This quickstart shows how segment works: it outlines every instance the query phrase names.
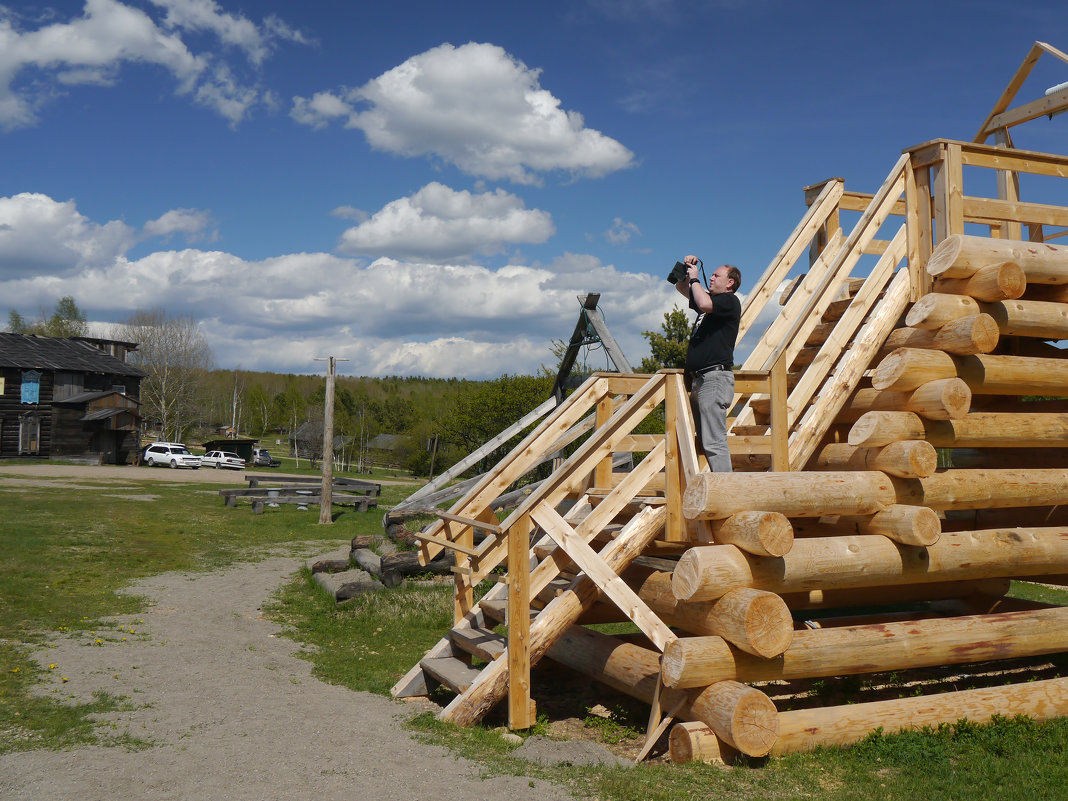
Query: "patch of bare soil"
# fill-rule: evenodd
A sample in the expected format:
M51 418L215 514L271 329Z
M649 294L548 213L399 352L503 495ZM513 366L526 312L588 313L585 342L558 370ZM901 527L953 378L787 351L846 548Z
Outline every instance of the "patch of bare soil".
M112 738L128 736L151 744L143 750L96 746L58 752L34 751L0 756L0 798L63 801L95 799L300 801L371 799L378 801L447 798L451 801L557 799L570 797L562 788L541 780L507 776L481 777L477 765L455 757L445 750L416 743L401 725L410 708L380 697L325 684L310 675L310 663L297 656L298 645L279 635L279 627L261 616L261 604L302 565L297 557L279 557L213 574L167 574L137 583L130 591L149 598L149 608L139 615L115 618L107 630L55 640L35 656L52 680L43 690L61 699L86 700L98 689L128 699L129 710L109 714L101 721Z

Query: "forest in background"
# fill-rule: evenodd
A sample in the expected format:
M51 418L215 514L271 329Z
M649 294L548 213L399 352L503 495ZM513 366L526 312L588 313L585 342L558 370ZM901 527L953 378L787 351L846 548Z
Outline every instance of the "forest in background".
M282 446L282 453L289 453L294 432L311 429L312 453L321 454L326 375L294 374L215 368L210 348L195 318L168 316L164 309L137 311L124 323L113 326L107 337L138 344L126 359L147 372L140 389L143 438L198 444L227 436L256 439L268 448ZM568 343L553 339L547 351L554 364L543 365L538 375L505 375L490 381L417 377L336 377L334 415L335 461L360 471L375 463L401 467L421 476L439 473L491 439L549 398ZM87 321L73 297L63 297L52 310L42 308L33 321L10 310L7 329L14 333L43 336L88 337ZM640 372L683 366L689 327L688 315L678 307L665 315L661 332L643 331L652 353L641 361ZM513 447L521 433L485 458L493 464ZM377 437L391 434L385 447L375 447ZM582 373L582 358L571 374Z

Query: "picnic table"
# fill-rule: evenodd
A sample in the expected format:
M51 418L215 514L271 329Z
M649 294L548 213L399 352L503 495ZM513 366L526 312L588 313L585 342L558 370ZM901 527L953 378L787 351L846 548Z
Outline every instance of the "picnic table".
M246 474L248 488L231 488L218 490L226 506L235 506L238 499L247 498L252 501L254 513L262 513L264 502L272 505L283 504L296 504L301 508L320 503L322 478L311 476L285 476L254 474ZM359 511L366 511L370 508L376 508L382 485L375 482L335 477L332 482L331 500L333 504L352 505Z

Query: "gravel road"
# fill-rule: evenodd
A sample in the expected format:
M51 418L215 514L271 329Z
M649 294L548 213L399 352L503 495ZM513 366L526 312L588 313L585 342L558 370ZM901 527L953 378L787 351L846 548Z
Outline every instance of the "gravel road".
M259 613L262 603L303 564L301 558L284 556L211 574L165 574L138 583L129 590L150 599L150 606L141 614L113 619L118 629L57 639L35 656L52 679L42 692L84 701L99 689L128 698L132 709L103 716L108 736L128 735L152 743L146 750L134 751L119 747L84 747L63 751L33 751L0 756L0 798L65 801L125 799L203 801L292 801L448 799L454 801L569 799L563 788L541 780L507 776L481 777L478 766L439 748L416 743L403 728L403 717L413 713L411 706L323 683L310 675L310 664L297 656L298 647ZM21 468L17 478L0 477L0 484L60 476L72 480L99 479L112 470L121 478L175 480L175 471L163 469L44 466L43 472ZM182 480L211 481L217 472L230 484L236 476L231 472L181 471ZM5 464L0 473L14 475Z

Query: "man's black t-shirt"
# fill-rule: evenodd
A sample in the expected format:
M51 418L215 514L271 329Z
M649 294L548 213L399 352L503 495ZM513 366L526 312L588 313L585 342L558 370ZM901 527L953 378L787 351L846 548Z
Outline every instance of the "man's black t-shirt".
M711 296L713 303L713 310L698 317L690 338L687 353L685 369L689 372L695 372L712 365L722 365L728 369L733 366L734 348L738 333L740 317L740 302L734 292L723 292ZM691 296L690 308L697 309Z

